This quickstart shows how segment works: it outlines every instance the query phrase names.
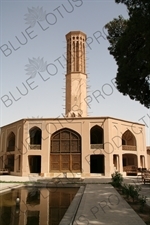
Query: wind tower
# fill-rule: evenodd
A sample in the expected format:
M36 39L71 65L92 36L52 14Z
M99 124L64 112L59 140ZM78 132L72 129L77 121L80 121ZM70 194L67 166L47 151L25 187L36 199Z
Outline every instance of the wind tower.
M85 100L85 99L87 95L87 87L86 61L86 52L85 48L86 38L86 34L80 31L71 31L66 35L67 47L67 64L66 85L66 117L87 117L87 104Z

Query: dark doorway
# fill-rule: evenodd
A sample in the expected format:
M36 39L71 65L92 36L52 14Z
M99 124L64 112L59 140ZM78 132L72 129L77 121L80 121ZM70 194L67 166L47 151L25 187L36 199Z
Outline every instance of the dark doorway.
M5 169L6 168L11 171L14 171L14 155L7 155L7 165L5 165Z
M91 155L90 158L90 173L104 173L104 155Z
M29 156L29 161L30 173L41 173L41 156Z

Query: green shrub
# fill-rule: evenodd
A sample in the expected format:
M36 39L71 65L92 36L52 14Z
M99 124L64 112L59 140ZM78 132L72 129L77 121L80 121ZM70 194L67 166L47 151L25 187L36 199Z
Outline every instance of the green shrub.
M128 197L132 198L133 202L136 200L138 200L139 194L139 193L141 190L141 189L138 185L124 184L122 187L122 192L125 196L126 195L127 198L130 198Z
M138 200L139 194L139 193L141 190L141 188L137 185L128 184L124 184L122 187L122 194L126 195L127 198L130 198L128 197L132 198L133 202L136 200Z
M112 185L115 187L121 187L123 181L123 177L122 174L116 171L115 173L111 174L112 180Z
M128 185L124 184L122 187L122 194L126 196L128 199L130 195Z
M144 212L144 208L146 203L147 196L143 196L143 194L140 198L139 196L140 209L141 212Z
M130 185L129 183L129 194L133 201L134 203L135 199L138 200L139 195L139 191L142 189L137 185L133 186L135 185Z

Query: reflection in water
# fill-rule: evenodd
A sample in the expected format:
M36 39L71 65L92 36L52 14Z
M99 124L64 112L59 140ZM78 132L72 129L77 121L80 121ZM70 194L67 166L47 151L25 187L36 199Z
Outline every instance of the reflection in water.
M71 202L78 190L78 188L24 188L16 189L8 193L0 195L0 225L58 225L65 213ZM20 203L15 202L18 196L20 200Z
M34 188L30 190L29 189L26 201L26 204L32 205L36 205L40 204L40 190L36 188Z

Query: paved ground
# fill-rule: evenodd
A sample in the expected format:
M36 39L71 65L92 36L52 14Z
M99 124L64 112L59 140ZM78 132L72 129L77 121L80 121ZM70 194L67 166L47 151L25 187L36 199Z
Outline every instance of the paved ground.
M73 225L89 225L87 224L93 225L91 224L103 225L107 224L108 225L135 225L133 224L140 225L146 225L143 221L126 202L110 184L87 184L85 191L78 210L74 221Z
M29 181L32 179L29 177L23 177L15 176L5 175L1 175L0 177L0 181L10 182L9 181L11 182L9 183L0 183L0 193L11 190L12 188L16 188L22 186L21 182L20 184L19 182ZM37 177L35 177L35 180L37 180ZM15 182L17 182L18 180L18 183Z
M140 195L148 196L147 197L147 203L150 207L150 183L143 184L141 178L140 178L136 176L131 176L133 177L125 177L124 179L124 183L128 184L139 185L141 188ZM111 178L88 178L84 180L84 183L92 184L97 183L107 183L111 182Z

